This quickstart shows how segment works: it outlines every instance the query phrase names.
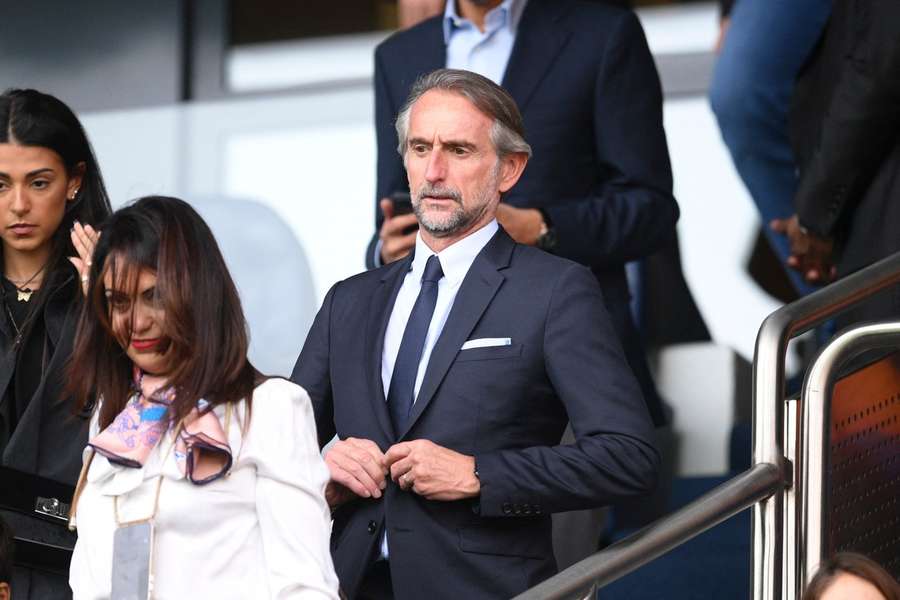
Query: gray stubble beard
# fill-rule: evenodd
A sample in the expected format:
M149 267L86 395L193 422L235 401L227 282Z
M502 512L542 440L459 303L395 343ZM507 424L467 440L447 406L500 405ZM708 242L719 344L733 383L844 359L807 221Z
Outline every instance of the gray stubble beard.
M425 182L413 196L413 209L420 226L432 236L436 238L448 237L460 231L464 231L482 218L490 202L490 196L497 187L500 164L498 160L489 180L484 187L479 190L479 196L478 200L469 211L464 209L461 192L454 188L446 187L434 187ZM430 219L422 207L422 198L427 195L432 195L452 198L457 204L457 208L442 222L436 222Z

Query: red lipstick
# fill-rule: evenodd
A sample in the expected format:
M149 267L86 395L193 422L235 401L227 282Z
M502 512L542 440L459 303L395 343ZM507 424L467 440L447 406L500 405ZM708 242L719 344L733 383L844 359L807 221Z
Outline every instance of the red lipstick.
M144 351L151 350L159 344L160 340L158 337L154 339L134 339L130 342L133 348L139 351Z

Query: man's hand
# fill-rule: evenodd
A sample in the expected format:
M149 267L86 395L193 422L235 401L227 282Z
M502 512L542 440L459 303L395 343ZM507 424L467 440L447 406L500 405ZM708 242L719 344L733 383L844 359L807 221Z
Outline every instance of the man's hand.
M836 274L836 269L833 264L833 240L826 238L822 238L804 229L799 223L797 215L784 219L775 219L769 224L772 230L789 238L791 255L786 261L788 265L801 273L808 282L824 284L833 280Z
M333 508L356 497L371 498L380 498L385 487L388 468L384 455L375 443L365 439L348 438L336 442L325 455L325 461L331 476L331 480L326 488L326 499L330 507Z
M543 217L538 209L520 209L504 203L499 203L496 214L497 220L510 236L518 243L532 246L536 245L544 223Z
M382 264L388 264L406 256L415 245L416 231L405 234L403 233L406 229L416 225L417 221L413 213L394 216L393 211L393 202L388 198L384 198L379 202L384 218L379 234L381 242L381 254Z
M475 465L474 458L437 445L428 440L421 439L392 445L384 456L390 471L391 478L404 490L410 490L430 500L450 501L479 496L480 491L480 482L474 473Z

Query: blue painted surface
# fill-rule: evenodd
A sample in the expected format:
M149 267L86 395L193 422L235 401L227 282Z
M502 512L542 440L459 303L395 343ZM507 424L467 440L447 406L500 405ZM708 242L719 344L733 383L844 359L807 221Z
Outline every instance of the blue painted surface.
M718 598L743 599L750 597L750 511L746 510L650 563L602 589L598 595L599 600L636 600L651 599L686 600ZM672 493L672 510L679 508L727 480L728 477L681 478L674 482ZM622 532L618 539L632 532Z

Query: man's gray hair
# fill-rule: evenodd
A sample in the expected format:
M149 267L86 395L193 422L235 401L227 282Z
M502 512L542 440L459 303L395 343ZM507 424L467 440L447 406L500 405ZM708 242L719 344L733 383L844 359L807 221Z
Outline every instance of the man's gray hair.
M512 154L523 153L530 157L532 153L530 145L525 141L521 114L514 100L504 89L487 78L470 71L443 68L433 71L418 78L398 115L396 122L396 129L398 137L398 152L405 158L411 110L416 101L428 91L437 90L458 94L466 98L481 112L493 120L490 135L495 151L500 159Z

